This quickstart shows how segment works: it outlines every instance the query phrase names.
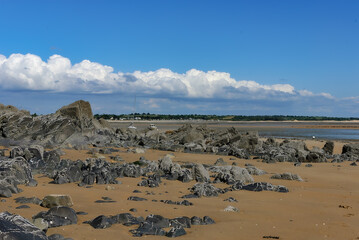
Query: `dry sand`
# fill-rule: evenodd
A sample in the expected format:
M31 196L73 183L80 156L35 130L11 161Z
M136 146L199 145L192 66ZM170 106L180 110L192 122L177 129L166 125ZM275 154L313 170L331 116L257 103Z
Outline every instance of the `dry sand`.
M48 234L58 233L74 239L134 239L128 230L135 228L117 224L107 229L93 229L90 225L81 223L101 215L112 215L127 212L132 208L138 209L133 215L145 217L150 214L159 214L165 217L171 218L183 216L197 216L201 217L208 215L216 221L215 225L195 226L186 230L188 234L178 239L263 239L263 236L277 236L283 239L359 239L359 167L349 166L350 162L346 162L338 164L326 163L313 164L313 167L294 167L292 163L265 164L257 160L246 160L240 159L232 160L227 156L197 154L175 153L174 161L181 162L196 162L212 164L221 156L228 165L235 161L239 166L244 167L245 163L250 163L269 173L262 176L254 176L255 181L263 181L288 186L290 193L237 191L228 192L218 197L193 199L188 199L194 206L184 206L170 205L159 202L152 202L152 199L180 201L180 196L189 193L188 187L194 186L194 182L186 183L164 180L160 187L156 188L137 187L140 178L121 178L122 184L118 185L111 185L114 190L105 190L106 185L95 185L91 188L79 187L75 184L65 184L61 185L49 184L51 180L39 175L35 177L39 184L36 188L21 186L24 191L0 203L0 211L7 211L18 214L30 219L35 214L46 209L33 204L27 204L32 208L26 209L14 209L20 205L15 203L14 198L21 197L37 197L41 199L48 194L67 194L72 197L75 211L85 211L89 215L79 216L79 224L49 229ZM127 162L137 161L141 155L150 160L157 160L170 152L147 150L145 154L139 154L122 152L118 154ZM303 178L304 182L269 179L272 174L285 172L295 173ZM66 154L62 158L79 159L84 160L90 156L85 151L65 150ZM128 196L137 196L147 198L145 202L127 201ZM116 203L94 203L105 196L112 198ZM317 146L322 148L324 141L306 141L309 147ZM226 212L222 210L229 205L239 208L240 212ZM335 147L336 154L340 152L343 143L336 142ZM152 236L145 236L144 239L166 239L166 237ZM233 196L238 202L231 203L223 200ZM134 189L139 189L143 193L132 193ZM216 184L217 187L226 187L226 184ZM146 192L153 192L155 195L146 195ZM343 209L340 205L349 207Z

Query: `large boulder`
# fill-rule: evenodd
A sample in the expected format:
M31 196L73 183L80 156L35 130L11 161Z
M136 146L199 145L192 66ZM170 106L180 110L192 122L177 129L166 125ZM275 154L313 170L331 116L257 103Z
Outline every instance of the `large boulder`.
M359 155L359 144L355 143L351 143L353 144L345 144L342 149L342 154L346 154L348 153L352 154Z

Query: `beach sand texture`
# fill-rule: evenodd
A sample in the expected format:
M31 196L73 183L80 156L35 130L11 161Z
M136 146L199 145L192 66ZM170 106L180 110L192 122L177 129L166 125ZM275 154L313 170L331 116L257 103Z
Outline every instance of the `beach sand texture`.
M158 214L168 218L187 216L209 216L217 222L213 225L193 226L186 230L187 234L178 239L262 239L264 236L282 239L359 239L359 167L349 166L350 162L336 163L313 163L311 167L300 166L296 168L291 162L270 164L263 163L259 160L246 160L242 159L230 160L230 156L224 156L175 152L173 161L181 163L190 162L213 164L220 156L228 164L235 162L242 168L247 162L269 173L261 176L253 176L256 182L263 181L288 187L289 193L283 193L264 191L260 192L240 191L228 192L217 197L204 197L196 199L188 199L194 206L181 206L162 203L160 200L182 201L181 196L189 193L188 188L192 187L195 182L184 183L164 179L158 188L139 187L140 178L120 178L121 185L111 185L113 190L106 190L106 185L94 185L90 188L79 187L75 184L50 184L51 179L40 175L35 176L38 183L37 187L20 186L24 191L0 203L0 210L21 215L29 219L37 213L46 209L34 204L27 204L31 207L27 209L15 209L19 204L15 203L14 198L21 197L37 197L41 199L48 194L67 194L72 197L75 211L87 211L88 215L78 215L79 220L77 224L49 229L47 235L58 233L74 239L133 239L132 234L128 230L136 228L116 224L106 229L94 229L89 225L81 222L93 219L100 215L112 215L129 212L130 208L136 208L137 212L131 213L135 216L141 216L145 217L150 214ZM149 160L156 161L171 152L148 150L143 154L130 153L122 151L118 154L127 162L135 162L142 156ZM285 172L295 173L302 177L304 182L270 179L273 174ZM84 160L91 156L84 150L63 150L67 153L62 157L74 160L79 159ZM309 148L315 146L322 147L325 142L311 140L306 142ZM148 201L137 202L126 200L130 196L145 197ZM94 203L103 197L110 197L116 203ZM224 209L230 205L238 208L240 212L225 212ZM343 143L336 142L334 151L339 154ZM144 236L145 239L164 239L167 237L153 236ZM223 200L231 197L235 198L239 202L228 202ZM226 184L215 184L215 186L225 188ZM133 193L137 189L142 193ZM104 155L108 160L110 155ZM147 195L146 192L154 194Z

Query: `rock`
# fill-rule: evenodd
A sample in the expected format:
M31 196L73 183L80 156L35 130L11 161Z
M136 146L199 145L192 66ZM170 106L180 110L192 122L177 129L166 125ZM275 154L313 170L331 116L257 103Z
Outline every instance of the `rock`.
M350 143L352 144L347 144L343 145L342 152L342 154L349 153L357 155L359 155L359 144L357 143Z
M77 222L77 216L75 211L71 208L61 206L63 207L54 207L50 209L46 212L41 212L34 216L33 215L33 220L36 221L36 219L42 219L48 223L49 228L52 227L56 227L74 224L78 223Z
M48 239L43 231L29 222L29 221L22 217L18 215L13 215L7 212L4 212L0 213L0 239L4 239L14 240L21 239L42 240L46 240Z
M174 227L178 227L180 226L184 228L191 228L191 219L187 217L183 216L185 217L178 217L170 220L170 226Z
M166 204L180 205L187 206L191 206L194 204L186 200L180 201L164 200L159 201L162 202Z
M263 175L268 173L264 171L255 167L256 166L247 166L246 169L249 173L249 174L254 175Z
M8 198L12 196L12 194L9 188L1 186L0 187L0 197L3 197Z
M172 158L171 157L173 156L168 155L167 154L164 158L159 160L159 168L166 173L169 173L173 164L172 162Z
M215 223L215 221L211 218L208 216L204 216L203 219L203 221L202 221L204 225L216 224Z
M145 149L141 148L135 148L134 151L134 153L141 154L145 154Z
M140 224L142 222L144 222L144 219L141 217L136 218L129 213L122 213L111 217L112 222L115 223L122 224L126 226L130 226Z
M24 197L19 197L14 199L16 203L26 204L28 203L32 203L38 205L42 204L41 203L41 200L39 198L35 197L28 198Z
M164 236L166 233L162 228L154 226L152 223L146 222L142 222L137 229L130 231L135 235L133 236L139 237L145 235L149 235Z
M21 205L17 207L15 208L18 209L31 208L27 205Z
M38 219L34 219L32 220L32 224L33 224L37 227L45 232L48 230L49 226L48 222L41 218L36 218Z
M324 146L323 149L324 152L330 155L334 154L333 153L334 147L334 142L332 141L327 141Z
M232 166L230 172L235 180L237 181L238 180L245 182L252 182L254 181L252 177L246 169L238 167L239 166Z
M172 227L166 234L167 237L172 237L172 238L181 236L186 234L186 232L182 226L178 226L180 227Z
M202 164L197 164L193 167L193 171L194 179L198 182L209 182L210 180L208 171L206 170Z
M204 216L203 219L200 218L196 216L195 216L191 218L191 224L194 225L208 225L213 224L216 222L213 219L208 216Z
M264 191L262 190L268 191L272 191L281 192L285 193L290 191L285 187L280 185L276 186L269 183L263 182L258 182L256 183L250 184L242 186L242 188L240 189L251 191ZM232 188L235 190L239 190L237 185L233 185L236 186L236 189Z
M296 174L288 173L283 173L281 174L276 174L272 176L271 175L271 179L277 179L290 180L303 181L301 177Z
M214 164L216 166L221 166L228 165L224 162L223 158L218 158Z
M10 158L22 157L24 155L24 151L20 146L17 146L13 147L10 151Z
M27 184L33 180L31 169L28 163L24 158L20 157L16 157L12 159L5 157L1 157L0 162L0 196L5 197L10 197L14 194L19 193L21 190L17 186L20 184Z
M240 211L236 208L232 206L228 206L223 210L226 212L238 212Z
M113 131L100 123L100 122L93 118L91 107L89 103L84 101L80 100L61 108L53 114L44 115L33 117L27 112L15 110L0 111L0 117L2 120L0 124L0 138L11 139L17 141L21 141L25 144L33 144L42 145L46 147L50 147L57 146L62 144L83 145L92 141L100 143L105 141L109 142L114 135ZM30 153L34 154L41 153L41 151L32 152L32 150L28 149ZM29 156L28 151L25 156Z
M196 216L193 216L191 219L191 224L194 225L202 225L203 224L203 220L200 218Z
M221 189L219 189L208 183L197 183L191 188L191 192L195 195L199 197L203 197L201 196L208 197L214 197L218 196L221 192Z
M166 228L170 226L170 220L167 218L162 217L164 216L151 214L146 217L146 222L151 223L153 226L161 228Z
M137 201L147 201L147 199L135 196L131 196L126 200Z
M72 238L66 238L60 234L53 234L47 237L49 238L47 239L52 240L69 240Z
M111 219L103 215L101 215L97 217L89 222L89 223L93 228L98 229L103 229L108 228L112 226L112 222Z
M73 206L73 202L71 196L67 195L56 194L52 194L44 197L41 204L42 207L49 208L60 206L71 207Z
M77 214L75 215L88 215L88 213L87 212L79 211L75 213Z
M234 202L238 202L235 198L231 197L228 198L223 201Z

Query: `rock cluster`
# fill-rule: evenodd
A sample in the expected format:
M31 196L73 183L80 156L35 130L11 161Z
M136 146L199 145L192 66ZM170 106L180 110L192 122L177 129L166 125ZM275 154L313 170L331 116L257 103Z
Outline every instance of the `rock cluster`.
M147 216L146 219L142 217L135 217L129 213L122 213L112 216L107 216L101 215L92 220L84 222L90 224L93 228L100 229L108 228L115 224L122 224L126 226L138 225L138 228L130 231L135 237L140 237L144 235L152 235L172 237L178 237L186 234L185 228L191 228L191 225L204 225L215 224L214 220L207 216L200 218L195 216L191 218L187 217L178 217L173 219L169 219L164 217L160 215L154 215L152 214ZM170 230L166 232L163 228L170 228Z

